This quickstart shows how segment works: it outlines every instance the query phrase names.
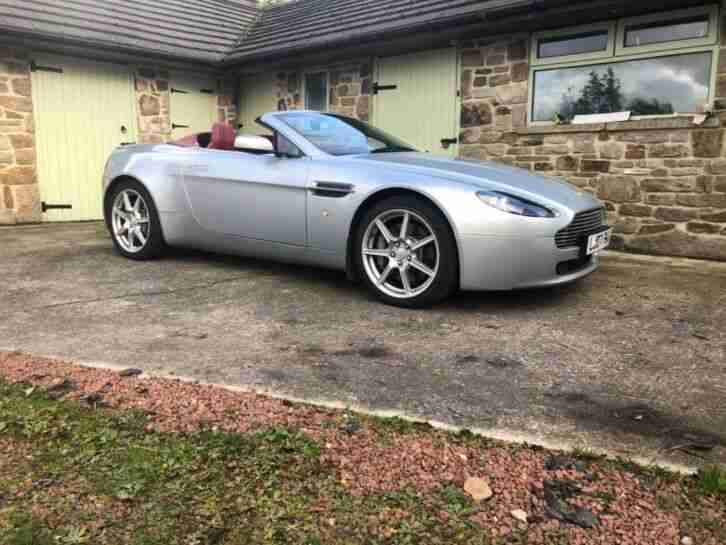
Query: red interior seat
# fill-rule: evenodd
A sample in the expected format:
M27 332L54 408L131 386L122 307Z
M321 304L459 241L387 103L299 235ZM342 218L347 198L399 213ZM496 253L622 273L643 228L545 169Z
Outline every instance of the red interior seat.
M230 151L234 149L234 144L236 136L235 130L230 124L219 122L213 125L212 130L212 137L211 142L208 147L208 149L226 150Z

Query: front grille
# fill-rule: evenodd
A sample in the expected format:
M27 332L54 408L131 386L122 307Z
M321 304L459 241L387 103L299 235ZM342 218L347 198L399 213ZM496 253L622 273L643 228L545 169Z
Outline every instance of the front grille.
M555 237L556 245L559 248L575 247L579 245L582 236L588 233L595 231L605 224L605 208L597 208L576 214L571 223L566 227L558 232Z

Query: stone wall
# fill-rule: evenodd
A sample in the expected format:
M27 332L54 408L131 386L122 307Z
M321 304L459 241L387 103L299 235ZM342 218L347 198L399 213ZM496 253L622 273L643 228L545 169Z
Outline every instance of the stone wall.
M528 64L527 37L516 37L491 44L467 43L462 50L462 95L460 153L462 157L500 161L546 175L562 177L579 188L595 195L603 201L615 230L614 247L634 252L726 260L726 153L722 123L726 121L726 53L720 56L714 113L703 125L695 125L691 116L637 120L606 124L527 127Z
M35 222L41 219L40 201L37 182L36 153L34 135L29 58L22 52L0 48L0 224L11 224L23 222Z
M136 69L134 74L137 105L137 121L138 127L137 142L144 144L160 143L171 139L170 100L170 76L168 71L150 67L141 67Z
M147 66L136 69L134 74L137 105L138 143L159 143L170 140L172 136L170 109L170 94L171 90L170 75L168 70ZM217 113L217 121L226 122L236 126L238 114L235 99L237 84L236 80L219 80L216 99Z
M329 73L329 111L357 118L369 122L372 110L372 60L361 60L324 66L309 67L304 70L296 69L281 71L277 74L276 87L274 91L278 100L278 110L285 109L303 109L304 105L302 88L304 72L312 73L325 71Z

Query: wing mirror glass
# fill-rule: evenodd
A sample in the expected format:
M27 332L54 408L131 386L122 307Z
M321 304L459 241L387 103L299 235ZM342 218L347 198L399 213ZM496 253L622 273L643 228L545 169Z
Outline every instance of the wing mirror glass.
M234 147L238 150L259 154L274 153L274 147L270 139L258 135L250 134L240 134L235 139Z

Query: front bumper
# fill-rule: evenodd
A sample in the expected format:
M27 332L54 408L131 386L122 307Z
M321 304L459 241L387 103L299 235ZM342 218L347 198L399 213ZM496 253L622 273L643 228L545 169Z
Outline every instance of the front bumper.
M507 290L521 288L543 287L566 284L588 275L597 270L599 264L597 255L583 258L580 247L558 249L553 238L518 238L468 235L460 238L460 287L464 290Z

